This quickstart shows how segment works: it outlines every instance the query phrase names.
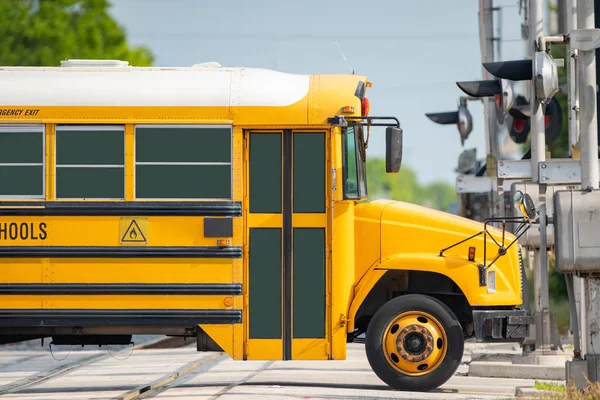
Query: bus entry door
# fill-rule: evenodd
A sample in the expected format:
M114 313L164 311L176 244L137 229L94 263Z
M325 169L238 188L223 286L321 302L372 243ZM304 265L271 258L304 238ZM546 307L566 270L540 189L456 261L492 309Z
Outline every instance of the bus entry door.
M327 212L328 197L326 168L328 156L327 135L325 131L279 131L258 131L246 132L246 148L249 153L246 178L249 204L245 205L249 248L249 256L246 262L246 284L248 288L248 305L245 314L246 359L328 359L330 354L329 275Z

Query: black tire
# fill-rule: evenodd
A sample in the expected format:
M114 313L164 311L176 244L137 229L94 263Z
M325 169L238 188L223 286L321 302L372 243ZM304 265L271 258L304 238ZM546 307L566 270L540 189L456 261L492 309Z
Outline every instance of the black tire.
M393 389L409 391L428 391L439 387L452 377L460 364L464 349L464 339L462 327L452 311L446 305L434 298L426 295L412 294L395 298L382 306L374 315L369 324L366 335L365 349L367 357L372 368L376 375ZM401 314L410 311L418 311L426 313L437 319L442 328L445 332L447 340L447 348L445 356L437 368L422 376L413 376L404 374L391 366L384 352L383 342L385 330L394 319Z

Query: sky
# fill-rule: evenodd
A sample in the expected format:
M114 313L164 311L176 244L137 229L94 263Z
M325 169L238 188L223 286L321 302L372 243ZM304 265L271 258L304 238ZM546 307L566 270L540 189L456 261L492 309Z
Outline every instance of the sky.
M367 92L371 107L370 115L398 116L404 132L404 165L414 169L423 184L441 180L454 185L459 154L465 149L477 148L477 159L485 159L485 145L483 109L479 103L469 102L474 128L463 149L456 126L436 125L424 116L429 112L455 111L461 92L455 81L482 79L478 18L478 0L373 0L369 1L347 0L219 0L112 0L111 14L125 28L130 44L148 46L154 54L156 66L190 66L197 63L215 61L224 66L266 68L291 73L351 73L349 63L357 75L366 75L373 85ZM521 38L522 15L518 9L519 0L494 0L494 7L502 7L501 20L496 12L495 27L501 26L500 60L522 59L525 54L525 43ZM373 128L367 156L383 157L385 148L384 128ZM338 45L349 62L344 61Z

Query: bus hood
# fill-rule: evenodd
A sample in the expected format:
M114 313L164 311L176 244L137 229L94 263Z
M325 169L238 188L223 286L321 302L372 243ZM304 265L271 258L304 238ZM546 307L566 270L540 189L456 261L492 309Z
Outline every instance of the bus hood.
M354 216L358 219L372 219L379 216L381 240L380 256L382 261L389 257L403 253L438 255L441 250L482 231L484 227L482 223L455 215L417 205L399 201L383 200L379 200L368 203L357 205ZM447 255L454 255L467 258L469 246L477 246L477 258L483 257L483 234L473 239L448 251ZM500 244L502 240L502 230L488 226L488 232L492 234ZM488 258L497 252L497 247L489 237L488 240L488 251L492 251ZM504 236L506 245L510 244L516 237L507 231Z

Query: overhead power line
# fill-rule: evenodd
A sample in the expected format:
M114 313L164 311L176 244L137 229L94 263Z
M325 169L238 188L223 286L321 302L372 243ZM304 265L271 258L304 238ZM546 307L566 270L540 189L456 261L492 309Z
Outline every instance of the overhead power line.
M204 39L217 40L252 40L275 41L294 41L330 40L377 41L437 41L460 40L476 40L478 36L477 32L467 33L459 33L443 32L432 34L429 33L421 35L417 34L404 35L400 34L354 35L351 34L342 36L334 34L313 35L304 33L295 34L291 33L226 33L204 32L180 33L140 32L128 32L128 36L133 39L175 40L190 39L200 40Z

